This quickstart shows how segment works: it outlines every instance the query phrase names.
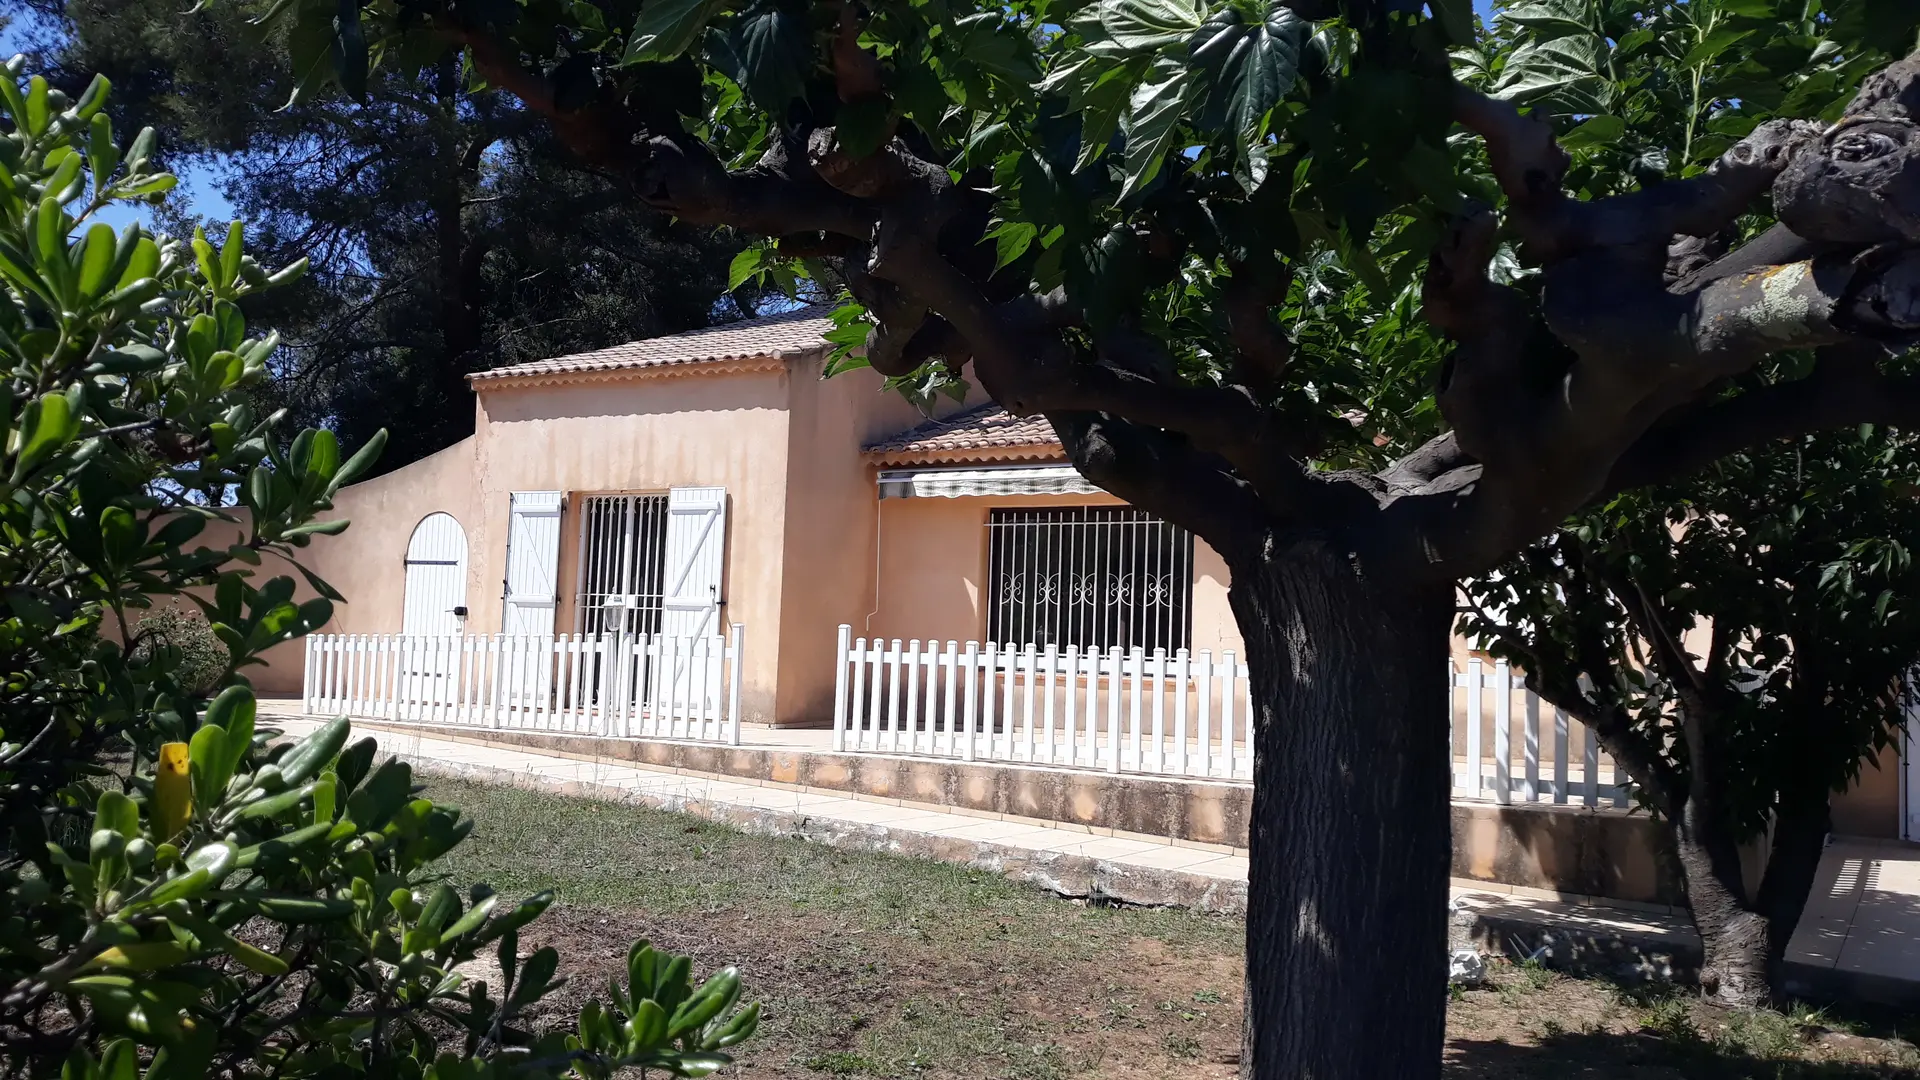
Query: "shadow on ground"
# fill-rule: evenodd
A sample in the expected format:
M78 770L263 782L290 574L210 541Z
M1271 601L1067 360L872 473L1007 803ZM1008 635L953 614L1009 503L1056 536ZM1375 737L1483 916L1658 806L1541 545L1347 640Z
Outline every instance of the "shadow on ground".
M1629 1032L1552 1032L1529 1044L1455 1037L1448 1046L1448 1080L1611 1080L1630 1077L1636 1080L1889 1080L1920 1077L1920 1067L1889 1061L1872 1064L1873 1050L1858 1045L1860 1037L1834 1032L1809 1037L1803 1044L1773 1053L1728 1044L1698 1035L1673 1035L1653 1031ZM1827 1052L1853 1060L1822 1061Z

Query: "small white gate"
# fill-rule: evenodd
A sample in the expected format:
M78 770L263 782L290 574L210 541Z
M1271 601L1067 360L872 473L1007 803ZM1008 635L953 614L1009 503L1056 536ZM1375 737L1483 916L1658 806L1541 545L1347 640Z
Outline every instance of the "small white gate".
M411 534L404 563L403 633L415 636L459 634L465 624L468 547L464 532L457 520L445 512L435 512L422 519ZM433 693L432 688L451 677L451 671L441 658L425 655L414 657L401 676L420 693Z

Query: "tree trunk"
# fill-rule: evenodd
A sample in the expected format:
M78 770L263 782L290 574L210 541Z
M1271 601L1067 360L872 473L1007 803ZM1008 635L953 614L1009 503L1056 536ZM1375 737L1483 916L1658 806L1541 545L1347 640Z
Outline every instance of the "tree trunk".
M1781 790L1769 859L1755 905L1766 916L1768 933L1767 955L1771 986L1776 1000L1787 999L1783 968L1789 943L1801 917L1818 874L1819 866L1831 827L1831 789L1815 780Z
M1728 830L1688 799L1672 829L1693 923L1702 942L1703 958L1699 981L1704 994L1720 1004L1754 1008L1767 1002L1769 987L1767 919L1748 904L1737 846Z
M1450 584L1385 582L1324 538L1308 537L1272 545L1259 557L1233 566L1232 605L1245 638L1254 696L1255 764L1247 934L1247 1030L1241 1072L1249 1080L1429 1080L1440 1076L1445 1021L1446 925L1450 857L1449 690L1445 677L1454 600Z
M1678 807L1671 811L1672 831L1692 919L1702 943L1701 991L1723 1005L1753 1007L1766 1003L1769 993L1768 922L1749 901L1735 830L1726 806L1727 765L1722 750L1722 716L1700 693L1682 690L1680 710L1688 757L1688 784Z

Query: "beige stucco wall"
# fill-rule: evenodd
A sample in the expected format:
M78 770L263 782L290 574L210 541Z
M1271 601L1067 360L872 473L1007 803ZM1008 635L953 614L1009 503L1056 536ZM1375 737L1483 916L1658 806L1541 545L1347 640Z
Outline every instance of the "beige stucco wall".
M1836 834L1883 838L1899 838L1901 833L1900 810L1900 761L1896 747L1889 746L1877 758L1866 761L1854 785L1834 797L1832 807L1832 829Z
M435 512L446 512L461 524L469 545L467 600L470 610L478 593L473 552L483 523L476 482L476 440L470 437L435 454L368 481L346 487L336 494L334 512L325 516L349 519L351 525L339 536L317 538L307 551L305 564L346 598L346 604L338 604L327 632L346 634L395 633L402 628L406 551L414 529L424 517Z
M782 623L779 641L780 682L775 712L780 723L825 724L831 721L837 627L843 623L861 625L873 607L876 585L876 537L882 535L875 469L861 454L862 446L923 423L924 416L871 370L858 370L822 379L822 357L797 359L790 366L790 415L785 475L786 529L783 561L786 572L779 584ZM964 402L942 400L935 413L943 416L971 406L978 394Z

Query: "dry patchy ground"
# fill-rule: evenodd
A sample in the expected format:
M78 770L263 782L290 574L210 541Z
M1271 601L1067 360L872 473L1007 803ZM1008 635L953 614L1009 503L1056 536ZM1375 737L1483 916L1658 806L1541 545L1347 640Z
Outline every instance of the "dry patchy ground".
M693 956L699 973L735 963L767 1011L761 1034L745 1047L734 1075L756 1078L872 1077L935 1080L1065 1080L1071 1078L1226 1080L1237 1073L1242 932L1239 921L1184 912L1090 907L964 868L758 837L660 812L436 778L430 792L469 811L478 829L446 867L457 881L486 880L510 895L552 887L561 902L523 935L523 949L558 945L571 983L549 1005L554 1020L573 1012L623 966L628 943L639 937ZM1920 1076L1920 1018L1843 1022L1823 1014L1725 1013L1700 1006L1680 990L1638 991L1502 965L1494 988L1456 993L1449 1012L1448 1077L1460 1080L1565 1080L1631 1077L1652 1080L1853 1080Z

